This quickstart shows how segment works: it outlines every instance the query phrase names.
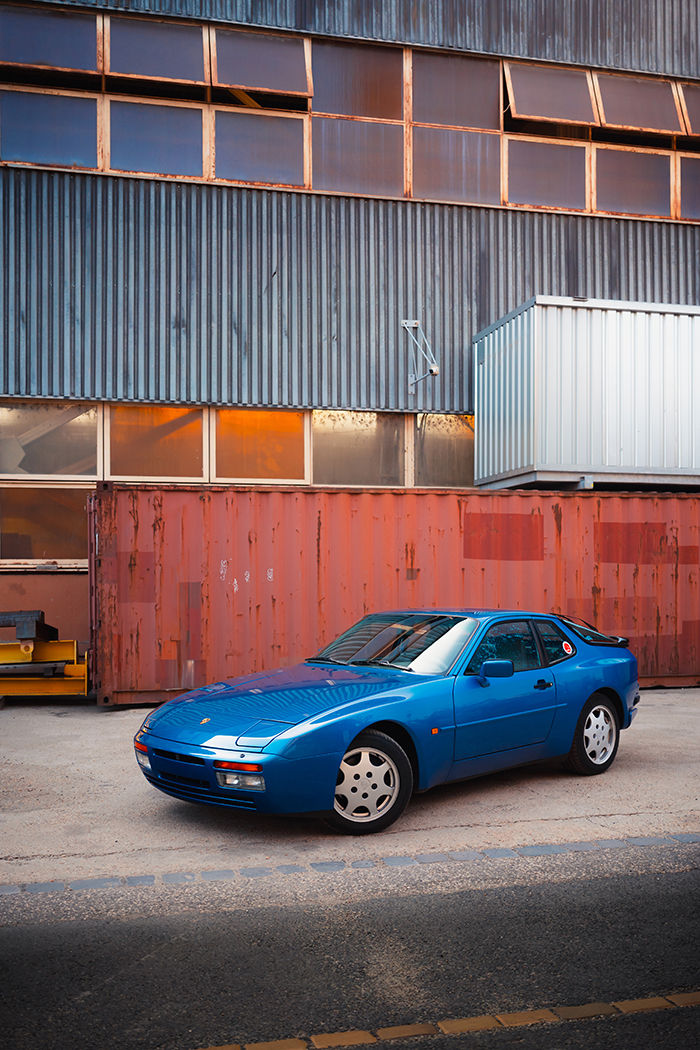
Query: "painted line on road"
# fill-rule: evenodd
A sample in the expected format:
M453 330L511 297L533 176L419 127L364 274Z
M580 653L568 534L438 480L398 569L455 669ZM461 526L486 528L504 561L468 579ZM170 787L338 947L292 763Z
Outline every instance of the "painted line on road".
M367 859L348 861L340 860L318 861L307 864L283 864L275 866L250 866L234 869L170 872L161 875L145 874L122 876L106 876L33 882L0 884L0 896L9 896L23 893L40 894L128 888L140 886L179 885L228 881L244 879L263 879L276 875L317 874L330 875L346 872L382 868L403 868L423 865L474 862L480 863L514 858L522 860L577 853L632 848L645 848L700 843L700 832L694 833L677 833L664 836L629 836L625 838L529 845L524 846L457 850L445 852L381 857L376 860Z
M700 988L694 990L636 999L602 1002L598 1001L574 1006L568 1005L499 1013L365 1029L356 1029L251 1043L229 1043L206 1048L206 1050L318 1050L326 1050L330 1048L366 1045L424 1036L457 1035L499 1028L516 1029L538 1024L562 1024L568 1022L665 1010L671 1010L700 1005Z

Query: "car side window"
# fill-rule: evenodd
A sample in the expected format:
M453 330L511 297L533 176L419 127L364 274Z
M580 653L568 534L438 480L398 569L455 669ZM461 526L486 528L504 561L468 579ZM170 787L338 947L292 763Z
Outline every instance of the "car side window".
M537 647L529 624L525 621L510 621L493 625L479 645L465 673L470 674L477 674L484 661L494 659L512 660L515 672L534 669L540 666Z
M548 621L536 621L535 626L545 653L546 659L549 665L571 658L575 654L576 650L573 644L556 625Z

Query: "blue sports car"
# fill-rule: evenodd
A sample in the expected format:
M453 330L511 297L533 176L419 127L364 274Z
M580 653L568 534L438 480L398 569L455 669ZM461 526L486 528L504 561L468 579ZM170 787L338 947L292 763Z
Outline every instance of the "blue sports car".
M291 668L259 673L202 687L168 702L147 716L135 738L136 757L147 780L160 790L179 799L266 813L319 813L339 832L363 834L382 830L397 820L415 791L551 757L563 756L569 769L584 775L604 773L614 761L621 730L631 725L639 699L637 663L624 638L612 637L565 617L513 611L465 611L411 610L367 615L318 654Z

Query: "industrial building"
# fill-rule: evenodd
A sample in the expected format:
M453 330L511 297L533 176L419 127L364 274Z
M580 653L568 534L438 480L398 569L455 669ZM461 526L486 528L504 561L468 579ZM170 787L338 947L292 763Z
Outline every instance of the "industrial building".
M92 643L99 702L156 698L216 675L241 673L301 657L376 604L526 603L604 619L600 626L631 636L650 680L700 681L700 342L700 4L695 0L185 0L44 0L0 6L0 609L42 609L64 636ZM680 418L674 451L657 447L672 432L636 407L655 382L653 334L647 331L638 387L617 390L617 413L634 415L634 454L601 485L592 463L546 461L546 471L502 453L512 419L520 420L528 381L515 367L505 373L505 418L489 421L490 459L476 481L547 485L548 493L486 495L475 491L476 336L538 297L584 306L594 300L675 316L679 365L660 405ZM570 523L563 547L596 561L593 576L556 569L562 554L548 520ZM577 451L596 422L593 383L586 388Z

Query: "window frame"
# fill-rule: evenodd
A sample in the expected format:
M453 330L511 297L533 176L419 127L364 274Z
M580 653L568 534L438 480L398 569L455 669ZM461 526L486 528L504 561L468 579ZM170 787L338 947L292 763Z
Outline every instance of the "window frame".
M542 666L545 667L555 666L572 659L577 655L577 649L575 644L566 635L559 625L551 620L542 618L532 620L531 622L542 659ZM572 649L571 653L564 652L560 658L553 660L550 659L543 639L540 632L540 628L544 623L556 631L562 638L564 642L568 642Z
M577 66L547 65L540 63L521 62L504 59L502 63L504 72L508 99L512 117L516 119L569 125L583 127L596 127L601 126L601 118L598 100L594 87L592 71L588 68ZM512 66L550 71L559 70L563 72L576 72L583 73L586 79L593 118L589 121L578 120L561 117L548 117L541 114L518 112L517 107L516 94L511 71ZM502 114L506 111L502 99Z
M311 37L292 33L283 33L256 27L215 24L209 26L210 76L210 83L212 87L220 88L247 93L251 91L262 94L281 95L309 100L313 98L313 75L311 63ZM219 80L218 71L217 34L219 30L229 33L241 33L286 40L298 40L302 42L307 86L306 91L294 91L265 87L242 83L232 84Z
M211 478L210 445L208 438L208 422L209 406L197 404L177 404L169 402L126 402L120 403L114 402L105 404L104 421L104 480L138 484L146 484L154 482L172 484L208 484ZM112 411L114 407L147 408L179 408L185 412L189 410L199 410L202 414L201 440L202 466L201 475L153 475L119 474L112 472L112 435L111 431Z
M104 170L102 166L104 159L104 113L103 96L97 91L69 91L58 88L49 88L32 85L5 84L3 81L0 85L0 93L31 94L90 99L96 102L96 122L95 126L96 142L96 159L97 167L84 167L80 165L71 165L54 162L49 163L36 161L0 159L0 166L27 167L48 170L87 172L100 171Z
M211 171L213 163L212 105L181 100L143 98L120 94L109 93L104 95L103 142L105 171L111 174L125 175L181 181L207 182L211 181ZM111 106L113 102L137 105L156 106L162 108L180 108L200 111L202 136L201 149L202 175L163 173L117 168L113 167L111 161L112 146L111 137Z
M464 668L459 674L463 677L469 676L473 677L479 674L479 669L473 672L470 668L482 644L487 638L491 630L495 628L518 623L524 623L528 628L532 643L536 653L538 662L536 667L517 670L514 665L513 671L514 675L521 673L531 673L547 666L544 654L540 645L539 639L535 631L531 618L524 615L512 618L494 621L487 623L484 631L480 635L470 656L466 660ZM501 659L501 657L494 657L494 659Z
M103 72L106 77L171 84L189 84L206 87L212 84L210 47L209 38L210 29L208 25L169 19L148 17L130 18L128 11L102 15L103 23L102 34ZM159 76L141 73L129 73L111 69L111 21L113 17L117 19L126 20L143 24L159 24L169 26L180 25L189 28L199 28L202 36L203 70L203 80L193 80L189 78Z
M89 564L89 547L87 556L83 559L50 558L36 559L17 559L3 558L0 554L0 573L13 573L18 571L51 572L88 572ZM0 478L0 492L6 489L75 490L90 493L96 490L97 482L65 482L54 477L51 481L41 481L40 485L32 482L41 480L37 478L8 481ZM86 546L88 543L88 516L86 511L85 523L86 527Z
M506 207L521 210L553 211L580 215L595 210L593 206L594 190L594 169L592 164L591 142L578 139L549 139L544 137L509 133L503 134L502 162L502 204ZM552 146L576 147L584 151L584 208L577 208L566 205L522 203L510 201L510 140L517 142L528 142Z
M79 406L85 409L96 409L96 473L86 475L24 474L0 473L0 484L8 481L29 484L33 482L49 483L63 487L62 482L90 484L99 481L104 475L104 416L105 404L98 402L60 399L56 401L39 398L12 397L14 398L0 398L0 407L12 407L13 404L26 406L31 405L64 408Z
M304 474L303 478L264 478L236 477L217 474L217 444L216 431L217 413L219 409L247 411L258 406L240 405L217 405L208 407L207 438L209 449L209 481L213 484L231 484L247 486L253 485L257 486L280 485L302 487L311 485L311 411L306 409L297 409L278 406L266 406L258 409L265 412L288 411L303 412L303 442Z
M48 7L40 8L28 3L13 3L6 5L7 9L14 8L30 9L36 12L47 14L62 15L86 15L95 19L96 57L95 69L86 70L71 66L58 66L42 63L12 62L0 59L0 77L4 68L15 68L45 70L82 74L88 76L99 77L104 71L104 18L108 17L99 12L94 12L81 8L73 11Z
M677 218L680 202L678 198L679 184L679 164L673 159L677 157L676 151L643 147L603 143L592 143L592 150L593 196L592 209L595 213L603 215L611 215L634 219L656 219L669 221ZM640 153L645 155L662 156L669 158L669 214L665 215L650 213L628 212L619 212L603 209L598 206L598 170L597 157L598 151L614 152Z
M282 187L286 189L311 191L311 114L272 109L253 109L242 106L226 106L218 103L210 106L211 112L211 124L210 141L212 145L210 151L211 181L227 185ZM267 182L260 180L253 182L226 178L216 174L216 116L219 112L253 118L280 118L299 121L302 123L302 183Z
M685 94L685 87L692 87L700 92L700 83L692 83L688 81L675 81L674 84L678 94L678 101L685 125L687 136L700 136L700 120L696 131L691 120Z
M676 81L668 77L656 77L610 71L593 71L593 79L602 128L611 128L630 131L641 131L648 134L665 135L685 135L685 124L684 115L680 105L679 94L676 88ZM642 81L657 84L666 83L670 88L678 122L678 127L674 129L663 129L650 127L643 125L614 123L606 119L604 102L599 77L612 78L630 81Z

